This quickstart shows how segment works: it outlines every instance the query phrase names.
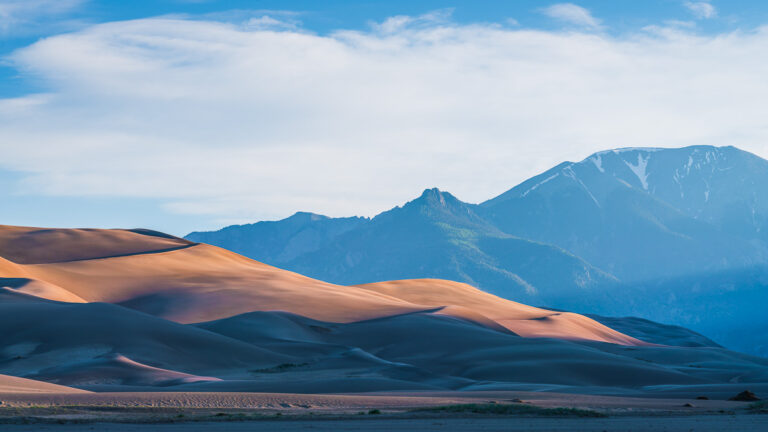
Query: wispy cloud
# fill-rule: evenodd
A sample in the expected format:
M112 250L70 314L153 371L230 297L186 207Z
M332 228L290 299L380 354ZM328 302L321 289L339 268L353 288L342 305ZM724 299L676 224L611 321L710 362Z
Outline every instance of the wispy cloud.
M40 26L52 24L44 21L53 17L59 17L76 9L88 0L0 0L0 35L5 36L9 36L33 34L40 30ZM59 27L66 25L66 21L54 23L52 25Z
M555 4L543 9L542 12L546 15L550 17L569 24L586 28L597 29L601 28L602 25L600 20L592 16L591 12L587 9L572 3L562 3L558 4Z
M284 216L301 208L335 215L375 213L413 196L421 187L440 186L471 202L484 199L562 160L575 160L600 149L631 146L735 145L768 156L768 104L768 62L763 54L768 42L768 31L738 32L705 36L681 27L657 27L658 32L615 36L590 31L550 32L494 25L460 25L446 19L432 24L416 17L365 31L340 31L326 36L288 29L278 32L229 23L178 19L147 19L96 25L78 32L46 38L11 56L22 75L41 81L50 92L0 102L0 166L24 173L23 191L59 195L162 198L173 211L244 220Z
M276 18L268 14L264 14L260 16L252 17L244 24L249 28L263 30L298 30L301 23L295 19L286 19Z
M710 3L706 1L685 1L684 6L698 19L707 19L715 17L717 14L717 9Z
M383 33L393 33L407 29L412 29L428 27L448 23L453 13L453 8L447 8L434 11L417 16L400 15L391 17L380 23L372 22L371 27L376 30Z

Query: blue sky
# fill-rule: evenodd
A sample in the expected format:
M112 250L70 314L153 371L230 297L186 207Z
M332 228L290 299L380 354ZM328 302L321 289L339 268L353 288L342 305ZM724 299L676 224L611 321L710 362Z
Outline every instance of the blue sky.
M0 0L0 203L0 223L43 226L149 227L177 234L229 224L285 217L300 209L333 215L371 215L418 195L423 188L437 186L471 202L484 200L565 159L580 159L599 149L628 146L734 145L767 156L764 100L768 95L765 85L768 6L758 1L692 1L680 0L547 2L537 1L172 1Z

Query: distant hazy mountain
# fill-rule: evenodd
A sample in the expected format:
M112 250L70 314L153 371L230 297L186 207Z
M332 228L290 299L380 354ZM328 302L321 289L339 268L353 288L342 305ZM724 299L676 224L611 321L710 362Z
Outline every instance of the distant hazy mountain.
M687 325L726 345L757 353L767 349L768 336L745 337L734 328L745 320L768 329L768 318L753 308L768 302L768 291L763 276L768 270L768 161L733 147L696 146L677 149L638 148L613 150L597 153L580 162L566 162L528 180L497 197L478 205L465 204L448 193L430 189L413 201L370 219L358 218L333 219L301 213L284 220L226 228L216 232L189 234L189 240L211 243L281 267L336 283L351 284L401 278L436 277L471 283L487 291L512 299L583 312L636 315L664 322Z
M279 221L268 221L251 224L230 226L216 232L193 232L186 237L192 241L217 245L224 245L228 249L249 257L259 257L262 262L288 262L295 258L322 248L337 236L355 228L369 220L361 217L335 218L304 212L299 212L290 217Z
M481 204L478 212L504 232L560 246L625 281L637 281L669 276L682 276L697 272L744 267L767 262L768 254L765 241L768 237L768 161L732 147L689 147L680 149L624 149L598 153L578 163L567 162L527 181L499 196Z
M666 278L625 284L617 288L612 297L613 301L602 304L594 310L604 314L633 315L680 325L693 329L733 349L768 356L768 315L765 308L768 303L768 265L717 271L710 271L674 278ZM599 320L608 326L612 321ZM622 327L627 322L617 324Z
M470 283L481 287L487 291L523 301L547 302L560 295L567 296L616 280L612 276L603 272L577 257L557 247L512 236L501 231L476 214L472 206L460 201L450 194L436 189L429 189L416 199L377 216L357 229L339 235L324 247L291 260L276 263L312 277L348 284L356 284L374 281L425 277L444 278Z
M343 284L357 284L375 281L424 277L445 278L474 284L488 291L521 301L549 302L556 296L577 296L580 291L616 281L613 277L558 247L515 237L499 230L474 212L474 206L461 202L449 193L429 188L419 198L370 219L356 218L332 219L323 216L299 213L281 221L229 227L217 232L191 233L186 239L221 246L265 262L321 279Z

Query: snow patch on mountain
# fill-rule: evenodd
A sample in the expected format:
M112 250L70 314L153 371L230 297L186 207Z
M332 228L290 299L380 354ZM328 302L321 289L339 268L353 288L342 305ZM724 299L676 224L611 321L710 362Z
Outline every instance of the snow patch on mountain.
M598 153L604 153L611 152L615 154L619 154L629 152L642 152L647 153L663 151L668 149L661 148L649 147L628 147L626 148L622 148L605 151Z
M571 166L569 166L563 169L563 174L568 177L569 177L581 185L582 187L587 193L595 203L599 207L601 207L600 203L583 181L580 180L576 174Z
M542 181L534 185L523 193L522 196L523 197L527 196L529 193L535 190L542 185L554 179L559 176L559 173L555 173L555 174L550 176Z
M642 153L638 153L638 161L636 166L624 160L624 162L633 172L638 178L644 190L648 191L648 184L647 180L648 176L647 170L647 165L651 155L647 155L644 159Z
M595 154L594 156L590 158L590 159L601 173L602 173L606 172L602 166L602 156L599 154Z

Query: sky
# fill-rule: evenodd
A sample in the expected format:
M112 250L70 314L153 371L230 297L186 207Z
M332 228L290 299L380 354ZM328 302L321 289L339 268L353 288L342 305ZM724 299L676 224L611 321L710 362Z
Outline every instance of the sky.
M484 201L565 160L580 160L597 151L622 147L680 147L690 145L732 145L768 158L768 5L760 1L645 0L556 2L540 1L389 1L43 0L0 0L0 224L55 227L152 228L178 235L235 224L284 218L300 210L335 216L371 216L416 197L426 188L439 187L470 203Z

